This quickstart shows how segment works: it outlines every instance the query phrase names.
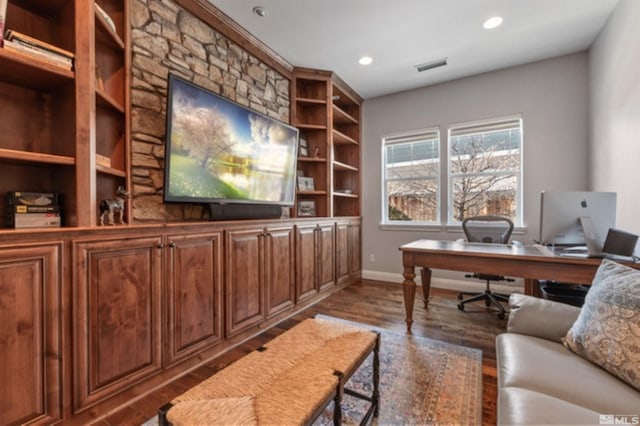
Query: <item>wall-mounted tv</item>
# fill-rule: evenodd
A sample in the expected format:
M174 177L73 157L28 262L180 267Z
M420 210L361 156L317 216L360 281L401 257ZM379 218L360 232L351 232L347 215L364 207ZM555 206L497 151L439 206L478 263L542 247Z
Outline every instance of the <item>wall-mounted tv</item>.
M297 129L282 122L247 108L170 73L168 79L164 196L165 202L182 202L216 204L250 204L280 206L290 206L294 204L298 133Z

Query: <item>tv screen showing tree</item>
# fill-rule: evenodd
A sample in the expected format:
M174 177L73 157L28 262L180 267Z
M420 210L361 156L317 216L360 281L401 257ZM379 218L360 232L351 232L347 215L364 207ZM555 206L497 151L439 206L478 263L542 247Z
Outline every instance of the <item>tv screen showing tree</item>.
M185 80L170 74L168 83L167 124L167 142L165 150L165 177L164 200L170 202L197 202L210 203L221 202L292 205L294 201L298 130L282 122L247 108Z

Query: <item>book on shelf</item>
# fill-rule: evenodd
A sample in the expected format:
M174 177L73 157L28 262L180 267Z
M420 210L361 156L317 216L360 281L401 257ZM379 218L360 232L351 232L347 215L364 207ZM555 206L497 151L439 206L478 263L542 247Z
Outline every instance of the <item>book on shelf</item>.
M4 31L6 19L6 14L8 2L8 0L0 0L0 47L3 45L3 41Z
M54 212L48 212L46 213L35 213L15 214L7 216L7 226L17 229L27 228L48 227L61 227L61 214Z
M32 48L32 47L24 45L12 40L5 39L3 43L3 48L9 51L17 52L23 54L28 55L38 60L67 70L71 70L73 66L73 62L71 59Z
M9 29L6 33L6 39L18 42L23 45L30 46L36 49L51 53L66 58L72 59L75 57L74 53L51 44L19 32L13 29Z
M98 3L95 3L95 8L96 12L107 25L113 33L117 34L117 33L114 21L111 18L102 7L100 7Z
M60 198L58 192L40 192L18 191L9 191L7 194L7 202L11 205L34 206L50 206L59 204Z
M62 210L59 201L60 201L58 193L10 191L7 195L6 225L12 228L18 229L23 228L48 227L61 227L61 222Z
M7 214L11 215L15 214L16 215L36 213L61 213L61 207L58 205L34 206L17 205L11 206L10 204Z

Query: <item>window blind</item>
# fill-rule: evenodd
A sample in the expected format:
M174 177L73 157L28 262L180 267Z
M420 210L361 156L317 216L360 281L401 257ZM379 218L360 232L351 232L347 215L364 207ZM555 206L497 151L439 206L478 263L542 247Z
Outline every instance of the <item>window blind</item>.
M519 114L518 116L514 116L472 123L467 123L459 125L452 125L449 130L451 138L461 136L491 132L518 129L520 129L522 124L522 118Z

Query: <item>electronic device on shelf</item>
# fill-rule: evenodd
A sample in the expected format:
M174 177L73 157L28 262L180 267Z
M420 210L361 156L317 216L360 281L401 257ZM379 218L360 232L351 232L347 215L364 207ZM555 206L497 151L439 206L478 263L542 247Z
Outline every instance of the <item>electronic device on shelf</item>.
M585 236L580 221L580 217L589 217L594 225L596 238L602 242L605 238L609 229L615 227L616 211L616 192L568 191L542 191L541 196L540 225L540 235L539 240L540 244L561 245L586 245Z
M275 119L247 108L177 76L169 74L168 81L164 200L170 202L206 203L210 205L212 219L279 217L281 213L281 206L292 206L295 200L298 129Z

